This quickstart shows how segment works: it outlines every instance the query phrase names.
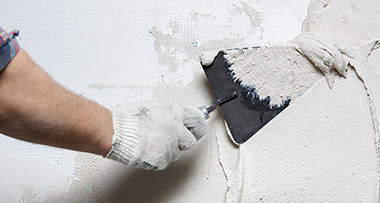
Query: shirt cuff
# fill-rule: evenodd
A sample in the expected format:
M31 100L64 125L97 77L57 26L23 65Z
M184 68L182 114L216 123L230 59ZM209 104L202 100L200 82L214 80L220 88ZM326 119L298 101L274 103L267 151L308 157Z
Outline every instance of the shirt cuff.
M0 71L2 71L12 59L16 56L20 49L20 47L16 39L16 38L19 34L18 30L11 31L13 32L8 33L0 27Z

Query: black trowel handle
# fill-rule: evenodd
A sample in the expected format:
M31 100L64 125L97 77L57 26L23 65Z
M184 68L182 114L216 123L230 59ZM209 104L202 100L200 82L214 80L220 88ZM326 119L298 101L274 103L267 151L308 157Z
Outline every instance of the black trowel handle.
M207 119L211 116L209 114L215 110L217 106L218 105L230 100L238 96L236 91L232 93L218 99L217 99L211 103L209 107L203 106L199 107L199 109L203 112L206 119Z

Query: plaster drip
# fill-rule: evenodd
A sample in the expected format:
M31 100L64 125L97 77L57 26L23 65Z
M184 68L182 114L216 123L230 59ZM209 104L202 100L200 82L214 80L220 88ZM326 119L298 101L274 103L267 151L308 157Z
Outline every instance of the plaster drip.
M235 166L230 175L230 177L227 183L226 203L234 203L241 202L241 198L242 194L244 179L244 166L243 151L239 150L239 153L237 162Z
M239 148L238 154L238 158L236 163L234 167L228 176L226 169L221 158L220 143L217 134L214 134L215 137L217 142L218 160L219 164L221 167L225 177L227 184L227 188L225 200L226 203L233 203L240 202L241 200L241 192L243 188L244 178L244 164L243 153ZM224 122L226 126L227 134L231 136L231 134L225 122ZM231 140L234 140L231 138L230 136Z
M220 143L218 137L216 133L214 133L214 134L216 141L218 155L218 159L219 165L220 165L222 170L227 183L228 183L229 178L228 177L226 170L221 159Z
M225 196L225 202L227 203L231 203L240 202L241 200L241 192L243 188L244 176L244 167L243 154L241 150L239 149L237 159L233 169L228 174L227 170L227 166L223 165L224 161L222 161L221 145L221 141L218 139L218 135L214 132L215 139L216 139L218 155L218 159L219 165L220 165L227 183L227 190ZM227 126L226 127L227 133L230 134L230 133ZM224 124L226 125L225 121Z

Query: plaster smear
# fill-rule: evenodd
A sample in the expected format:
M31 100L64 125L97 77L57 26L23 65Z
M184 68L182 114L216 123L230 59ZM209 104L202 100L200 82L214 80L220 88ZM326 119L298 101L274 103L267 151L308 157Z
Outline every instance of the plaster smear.
M254 48L234 50L226 50L225 58L231 65L230 69L235 80L241 81L241 85L255 88L255 92L261 99L270 98L270 104L279 106L288 100L293 101L313 85L316 81L320 79L320 72L325 76L330 88L332 88L334 83L334 75L339 74L345 77L348 65L348 55L352 52L343 41L336 35L327 31L316 31L301 34L288 42L289 43Z
M172 71L176 70L185 63L191 60L199 62L198 56L204 51L217 50L224 48L238 47L242 46L243 41L252 37L257 41L261 36L264 29L262 25L263 19L263 13L252 7L253 3L221 1L217 8L212 12L209 11L209 7L203 5L195 11L191 9L187 17L177 17L178 7L172 8L169 4L165 9L165 15L175 14L176 18L166 26L154 26L148 31L154 38L153 44L158 56L158 60L159 64L170 67ZM185 12L190 8L182 8L181 12ZM160 4L158 10L162 9Z
M296 35L294 33L300 29L293 25L295 19L299 20L296 11L302 10L293 8L304 4L291 5L295 2L283 2L269 1L263 2L247 1L249 2L241 1L234 2L228 1L220 1L216 9L210 9L216 5L205 6L203 5L190 12L188 17L179 17L178 9L184 14L188 10L188 6L172 7L170 3L163 11L160 4L156 12L164 12L161 16L173 15L176 18L167 25L162 25L158 24L150 28L149 32L154 38L153 44L158 56L158 64L169 67L171 71L177 70L190 61L195 61L199 63L199 57L202 53L210 51L218 51L225 48L229 48L244 47L253 43L260 45L267 43L267 38L271 39L277 42L286 39L288 35ZM284 33L280 36L268 36L273 32L280 32ZM273 26L273 21L280 22L284 21ZM286 23L287 29L282 28ZM270 32L263 32L266 30Z
M315 69L313 64L306 58L292 48L284 44L285 45L266 46L261 48L243 49L228 51L225 56L228 60L228 62L232 64L230 68L233 72L235 79L240 80L242 85L254 87L261 99L268 97L271 99L271 105L280 105L289 98L291 102L301 94L311 87L313 84L321 78L321 74Z
M242 202L379 202L379 141L378 110L380 94L379 75L379 66L373 61L379 61L378 41L380 30L378 12L380 5L376 0L367 1L341 0L330 1L312 0L303 27L304 33L285 44L290 50L290 60L297 59L293 52L297 52L312 62L325 77L327 82L320 80L292 104L247 142L240 146L240 157L237 172L244 171L243 186L239 185L242 181L233 181L239 183L234 188L242 188L240 195L227 195L227 202L236 202L240 197ZM233 67L240 61L234 61L231 67L237 78L248 77L251 71L259 71ZM265 47L263 53L272 49L279 50L284 49L284 45L276 45L272 47ZM276 92L265 91L258 89L265 96L278 96ZM250 85L261 87L265 82L250 81ZM267 64L282 62L270 59ZM296 72L295 77L308 78ZM278 58L287 59L281 53ZM249 63L255 67L255 60ZM269 87L276 87L268 82ZM343 77L333 77L338 74ZM293 78L287 75L285 79ZM234 60L230 55L229 61ZM310 46L303 46L306 42ZM302 85L306 81L299 81ZM273 102L280 102L279 98Z

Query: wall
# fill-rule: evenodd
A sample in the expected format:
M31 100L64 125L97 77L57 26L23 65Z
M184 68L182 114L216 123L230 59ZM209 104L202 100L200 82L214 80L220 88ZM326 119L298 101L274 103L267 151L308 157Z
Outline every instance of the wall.
M213 98L201 68L198 57L202 51L233 47L244 47L285 42L301 32L301 24L306 15L308 2L299 0L271 1L155 1L151 0L135 1L70 1L62 2L38 0L3 2L0 19L1 26L9 30L16 28L21 31L20 44L45 71L61 84L80 95L93 100L107 107L132 101L152 100L198 106L208 104ZM208 133L195 149L185 153L164 172L150 172L132 169L94 155L32 144L0 136L0 202L124 202L225 202L227 191L237 190L230 182L235 178L229 174L241 163L242 152L229 141L220 113L216 112L210 120ZM293 145L294 137L265 136L270 134L270 127L252 140L256 143L249 149L243 147L245 163L257 163L256 172L245 170L245 187L258 193L254 197L243 193L249 202L260 202L266 194L273 201L283 201L283 195L269 195L276 190L277 179L284 185L280 190L286 193L289 183L303 182L297 178L297 171L288 172L284 177L277 170L293 170L297 168L297 163L289 168L276 167L276 152L289 152L288 156L277 156L285 163L293 163L294 155L299 154L298 148L303 142ZM364 138L364 147L370 148L365 156L346 157L346 161L363 158L368 166L365 170L373 171L377 163L372 134L368 139ZM299 190L289 189L291 196L285 200L306 201L305 195L296 195L305 190L312 192L313 188L301 183ZM330 161L338 160L345 151L331 145L337 152ZM372 181L377 173L371 173L358 181ZM341 137L328 143L356 141ZM286 141L286 146L271 144L273 140ZM306 160L301 164L309 165L309 156L297 158ZM350 192L364 185L352 184ZM299 129L296 125L289 125L288 131ZM314 202L323 196L323 192L313 197ZM334 193L339 197L344 195L345 190ZM375 194L375 185L366 192ZM282 126L282 120L278 118L276 126ZM268 175L256 177L257 172ZM296 107L284 113L297 111ZM365 103L368 99L364 96L361 102ZM356 147L350 153L358 152ZM361 88L357 93L362 94ZM311 170L316 173L317 168Z

